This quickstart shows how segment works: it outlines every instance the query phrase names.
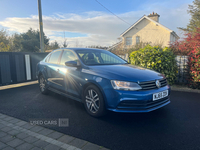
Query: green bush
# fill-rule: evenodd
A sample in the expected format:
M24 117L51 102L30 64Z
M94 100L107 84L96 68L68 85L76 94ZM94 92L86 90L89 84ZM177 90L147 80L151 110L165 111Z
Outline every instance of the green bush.
M150 69L154 70L161 73L165 75L169 83L169 84L173 84L175 82L177 75L177 66L175 58L176 57L170 49L170 48L167 47L163 48L156 46L153 47L149 45L148 45L142 49L135 51L130 54L130 58L131 64L136 65Z

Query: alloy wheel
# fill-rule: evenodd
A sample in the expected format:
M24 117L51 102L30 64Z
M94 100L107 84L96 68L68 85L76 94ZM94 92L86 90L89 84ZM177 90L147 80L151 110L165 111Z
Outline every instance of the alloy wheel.
M86 103L87 107L90 112L95 113L99 110L100 104L100 100L98 95L96 91L92 89L89 89L88 91L88 95L86 95Z
M44 76L40 76L40 88L42 92L45 90L45 84L46 86L45 81L43 77Z

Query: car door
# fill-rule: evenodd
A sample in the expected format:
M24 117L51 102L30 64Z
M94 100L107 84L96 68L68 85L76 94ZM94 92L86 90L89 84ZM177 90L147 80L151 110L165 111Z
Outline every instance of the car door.
M46 68L47 72L46 70L47 74L47 79L49 83L50 86L57 89L62 89L62 85L61 83L63 79L61 77L59 73L60 65L58 64L59 62L62 51L63 50L56 50L54 53L53 51L48 61L48 63Z
M78 67L70 67L65 65L65 62L70 61L74 61L78 62L79 60L77 56L73 51L69 50L64 50L60 61L60 65L62 66L60 70L62 71L60 72L64 78L63 87L64 88L63 90L69 94L76 97L80 97L80 87L81 89L80 82L81 84L80 69L82 68Z

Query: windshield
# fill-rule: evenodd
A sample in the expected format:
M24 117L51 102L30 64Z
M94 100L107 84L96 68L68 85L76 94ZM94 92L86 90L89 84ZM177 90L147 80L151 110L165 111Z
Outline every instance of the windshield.
M89 65L108 65L123 64L127 64L127 62L114 54L108 51L104 50L80 50L76 51L79 56L84 64Z

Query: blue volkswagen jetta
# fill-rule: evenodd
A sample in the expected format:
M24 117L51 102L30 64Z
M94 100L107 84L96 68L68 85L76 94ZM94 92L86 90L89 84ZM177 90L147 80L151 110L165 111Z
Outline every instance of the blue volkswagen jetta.
M85 108L90 115L97 117L104 115L107 110L118 112L148 112L164 106L170 103L169 97L170 93L170 88L164 75L157 72L129 64L124 60L109 51L97 49L77 48L66 48L55 50L46 56L37 66L37 75L40 89L43 94L47 94L50 91L52 91L84 103Z

